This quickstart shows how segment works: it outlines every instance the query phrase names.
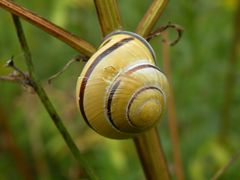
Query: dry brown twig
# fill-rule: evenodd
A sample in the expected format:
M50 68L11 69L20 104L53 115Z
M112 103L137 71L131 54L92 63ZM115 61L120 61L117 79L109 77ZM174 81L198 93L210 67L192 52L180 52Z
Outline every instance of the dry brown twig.
M14 56L10 56L12 57L8 59L5 65L5 67L7 67L13 69L13 70L9 75L5 76L0 76L0 80L5 81L17 83L19 83L24 86L22 87L29 88L33 89L33 87L31 81L31 80L28 73L26 72L24 72L18 68L15 64L13 58L14 60Z
M71 59L64 65L62 69L50 77L48 79L48 84L51 84L52 80L56 79L58 77L64 72L65 72L70 65L75 62L81 62L79 61L86 62L87 62L88 58L88 57L82 55L78 55L76 56Z
M172 46L176 44L181 39L184 29L180 26L176 24L173 24L169 22L168 24L160 27L156 30L149 34L146 38L147 41L149 41L155 37L162 35L162 33L169 29L170 28L174 28L172 29L176 30L177 34L177 38L173 41L172 42L165 39L162 40L162 42L166 43Z
M229 162L218 171L217 172L211 179L212 180L217 180L228 170L230 166L236 162L236 161L240 159L240 151L238 152L231 158Z

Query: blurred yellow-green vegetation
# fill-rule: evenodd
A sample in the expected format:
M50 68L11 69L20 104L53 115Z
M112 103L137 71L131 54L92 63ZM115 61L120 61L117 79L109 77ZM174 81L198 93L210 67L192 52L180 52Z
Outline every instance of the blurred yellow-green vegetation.
M171 48L171 64L173 88L175 98L177 119L184 172L186 179L200 180L209 179L240 150L240 52L238 43L238 51L234 61L232 60L235 32L234 20L236 15L237 0L218 0L213 1L197 0L193 1L181 0L170 0L163 14L158 22L158 26L166 24L170 21L180 25L184 28L184 35L178 44ZM0 179L77 179L82 175L79 167L37 96L18 84L0 81ZM67 71L49 85L46 80L61 68L78 53L70 47L23 20L22 22L32 54L36 71L55 107L62 117L67 128L83 154L100 179L145 179L133 143L129 140L114 141L101 137L87 127L80 117L75 98L75 84L83 66L82 62L71 65ZM30 1L18 0L17 3L41 15L67 30L82 37L97 47L102 39L96 12L92 0L52 0ZM0 9L0 75L7 75L13 71L3 65L13 54L15 63L21 70L26 71L23 56L10 15L7 11ZM148 0L118 0L121 14L125 30L134 31L134 30L150 4ZM173 163L171 143L166 115L158 125L162 142L170 169ZM239 160L233 163L220 179L240 179L240 164ZM158 57L160 67L162 68L161 49L162 45L158 38L151 42ZM170 37L174 39L175 35L171 30ZM234 78L228 78L231 72Z

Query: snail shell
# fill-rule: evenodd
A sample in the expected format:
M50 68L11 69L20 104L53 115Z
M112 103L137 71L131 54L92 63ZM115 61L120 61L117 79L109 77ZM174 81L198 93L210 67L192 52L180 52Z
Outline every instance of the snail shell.
M152 127L160 118L163 112L165 106L168 89L168 83L165 76L156 65L156 59L154 51L148 42L143 38L135 33L124 31L117 31L108 35L104 40L95 54L89 60L83 69L77 83L77 101L83 118L91 128L103 136L116 139L130 138Z

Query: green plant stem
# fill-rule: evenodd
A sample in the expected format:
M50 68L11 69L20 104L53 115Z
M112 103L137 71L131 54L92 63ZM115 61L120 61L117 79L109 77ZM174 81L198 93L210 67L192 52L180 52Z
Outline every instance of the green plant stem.
M164 153L162 148L161 145L160 139L158 135L157 128L153 128L147 132L140 135L135 138L134 137L134 142L145 173L146 178L149 180L170 180L170 177L166 161L164 157Z
M21 23L19 19L16 15L11 15L13 16L13 20L16 28L18 38L22 49L24 53L25 59L29 74L31 82L30 82L35 91L38 95L40 99L50 116L59 131L63 137L65 141L72 153L75 157L80 163L89 177L91 177L91 179L96 179L96 177L84 158L81 154L79 150L68 132L62 121L62 120L56 111L49 99L39 80L37 78L35 74L34 67L32 61L31 54L28 46L26 40L22 27Z
M240 159L240 152L239 152L233 156L227 164L217 171L217 173L210 179L213 180L219 180L221 177L230 167L232 165Z
M145 37L151 32L153 28L163 11L167 4L168 0L153 0L153 2L150 6L146 13L138 25L137 30L136 28L136 33L140 34L141 36Z
M36 26L60 40L64 42L72 47L84 55L89 57L96 51L95 47L78 37L70 33L56 25L43 18L24 8L16 4L11 1L4 0L0 0L0 7L1 7L14 14L21 17L32 24Z
M135 138L134 141L138 154L142 164L143 169L145 174L148 179L156 180L160 179L169 180L170 178L168 169L162 149L159 138L158 133L156 128L154 128L149 131ZM121 22L119 16L117 5L115 0L108 1L110 0L95 0L95 4L98 14L103 36L104 36L113 31L121 27ZM150 24L152 25L157 21L156 20ZM147 22L146 25L150 25ZM147 14L150 16L152 14ZM152 19L151 17L149 21Z
M157 129L155 127L149 131L139 136L134 139L135 145L144 170L145 174L148 179L162 179L166 180L170 179L168 168L164 156L158 135ZM104 36L113 31L117 29L121 28L121 23L118 10L116 1L114 0L109 1L105 0L95 0L95 4L98 14L98 16L103 36ZM153 2L148 11L139 25L137 32L141 35L146 36L152 29L157 20L166 4L166 0L157 0Z
M168 166L166 161L165 158L163 150L158 133L158 131L156 127L134 138L135 147L136 147L145 175L148 180L162 180L160 179L166 180L170 180L170 176Z
M169 180L170 178L167 162L165 160L164 154L158 133L157 128L153 128L144 134L139 136L134 139L135 145L136 147L147 179L158 180L160 179ZM147 37L148 35L152 30L167 3L167 0L154 0L148 10L139 24L136 30L136 34L137 33L144 37Z
M94 0L95 5L97 12L100 25L103 36L104 36L117 29L121 29L122 28L121 23L120 15L117 4L116 0Z

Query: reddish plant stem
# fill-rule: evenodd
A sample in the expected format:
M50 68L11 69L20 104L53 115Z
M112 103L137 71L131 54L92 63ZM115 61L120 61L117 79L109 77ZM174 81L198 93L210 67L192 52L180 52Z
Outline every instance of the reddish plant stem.
M172 143L173 157L174 161L174 165L176 176L176 177L178 180L182 180L184 179L183 168L180 150L178 130L177 125L177 121L176 112L174 95L172 85L172 75L170 61L170 51L169 47L170 47L167 43L163 43L162 53L163 55L163 68L166 75L168 79L169 83L169 97L167 107L168 121L169 125L170 135ZM168 42L168 34L166 31L162 33L164 40L165 38Z
M81 53L89 57L93 54L96 50L92 45L76 36L70 33L56 25L32 12L10 1L4 0L0 0L0 7L1 7L14 14L21 17L27 21L38 27L48 33L52 35L58 39L64 42L80 52Z

